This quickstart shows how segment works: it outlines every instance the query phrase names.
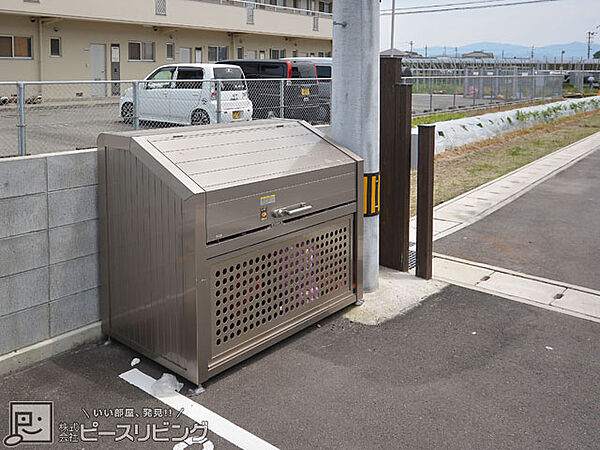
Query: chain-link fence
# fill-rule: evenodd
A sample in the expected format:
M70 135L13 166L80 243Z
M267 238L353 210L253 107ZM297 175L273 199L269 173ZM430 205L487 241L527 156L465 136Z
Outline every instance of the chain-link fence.
M0 137L0 157L53 152L95 147L98 135L103 132L158 128L182 125L198 125L269 118L281 118L302 119L314 124L329 123L330 116L331 79L269 79L251 80L226 79L222 80L84 81L44 82L0 82L0 125L3 131Z
M428 114L433 112L459 109L478 108L484 108L491 105L500 105L508 103L555 98L562 96L563 75L534 75L528 74L498 75L484 73L477 71L468 71L460 77L452 76L428 76L403 78L403 80L413 84L413 106L412 111L414 115Z
M313 124L328 124L331 119L331 78L295 79L249 79L197 80L103 81L17 82L4 82L0 84L0 157L53 152L95 147L98 135L103 132L203 124L275 118L303 119ZM482 107L501 103L557 97L562 94L562 75L489 75L485 73L468 72L460 76L434 76L412 77L404 80L413 83L413 115L464 108Z

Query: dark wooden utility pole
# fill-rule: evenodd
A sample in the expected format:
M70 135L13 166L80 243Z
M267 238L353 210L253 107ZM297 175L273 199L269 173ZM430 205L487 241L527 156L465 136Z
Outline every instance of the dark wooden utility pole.
M435 137L435 125L420 125L418 131L418 168L417 191L417 236L416 275L427 280L432 279L433 226L433 203L434 169Z
M381 94L380 161L381 185L380 236L380 264L396 270L408 271L409 253L410 186L412 85L401 83L402 67L400 58L382 57L380 77Z

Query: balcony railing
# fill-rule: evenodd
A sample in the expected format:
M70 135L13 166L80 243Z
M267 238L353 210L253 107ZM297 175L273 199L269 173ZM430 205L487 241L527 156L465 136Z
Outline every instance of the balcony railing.
M317 11L306 9L275 5L255 1L235 0L193 0L195 1L208 2L218 4L228 5L242 7L252 7L256 9L268 10L273 11L291 14L307 15L312 16L317 16L327 18L332 18L332 13Z

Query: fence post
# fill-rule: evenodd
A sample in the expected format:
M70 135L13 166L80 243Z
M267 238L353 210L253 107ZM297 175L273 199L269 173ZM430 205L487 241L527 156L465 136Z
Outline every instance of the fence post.
M222 92L220 79L216 81L217 101L217 109L216 114L217 112L217 123L221 123L222 106L221 103L221 94Z
M280 109L279 116L280 118L284 118L285 107L284 106L284 79L280 80Z
M456 104L457 86L457 79L458 75L454 74L456 75L453 77L454 92L453 93L453 108L456 108Z
M418 131L418 162L417 166L418 170L417 187L417 223L416 276L428 280L432 278L433 225L433 194L434 172L435 134L435 125L420 125Z
M430 85L430 96L429 109L432 113L433 109L433 77L432 79L430 75L429 83Z
M479 85L479 79L475 79L475 76L473 76L472 91L472 106L474 107L476 103L476 90L480 89L478 88L476 88L476 84Z
M26 125L25 120L25 86L23 82L17 82L17 113L18 141L18 146L19 156L26 156L26 133L25 129Z
M133 126L134 130L138 130L139 128L139 82L134 80L133 85Z

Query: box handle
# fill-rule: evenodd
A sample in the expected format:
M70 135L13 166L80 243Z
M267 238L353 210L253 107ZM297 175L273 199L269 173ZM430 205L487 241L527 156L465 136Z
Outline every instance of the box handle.
M290 216L308 211L312 209L312 205L304 203L300 203L283 208L277 209L273 211L273 215L276 217Z

